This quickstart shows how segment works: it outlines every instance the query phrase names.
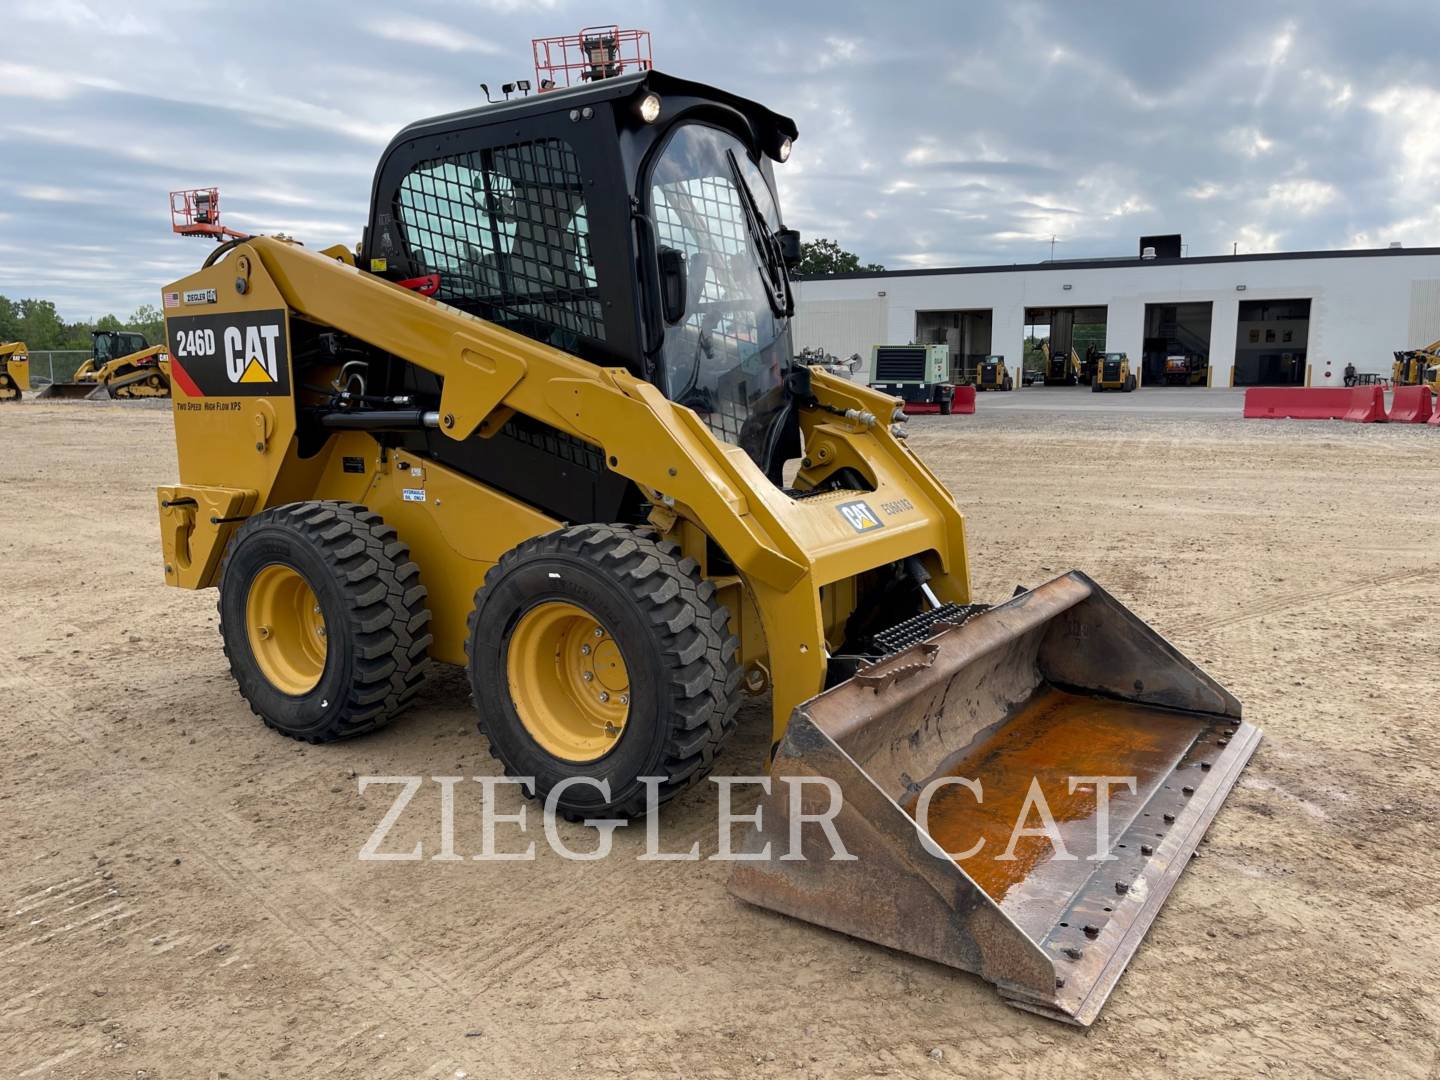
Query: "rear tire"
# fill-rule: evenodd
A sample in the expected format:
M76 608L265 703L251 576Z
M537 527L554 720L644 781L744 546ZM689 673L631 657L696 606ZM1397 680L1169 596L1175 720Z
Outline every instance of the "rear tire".
M8 372L0 373L0 403L11 402L21 401L22 393L17 383Z
M286 736L314 743L327 742L375 730L406 709L426 675L431 619L417 565L409 559L409 549L379 515L357 504L313 501L276 507L250 517L231 540L220 573L220 629L224 650L242 695L266 725Z
M953 396L947 395L942 395L938 402L940 415L951 415L953 410Z
M721 747L734 728L741 672L735 660L738 642L729 632L729 613L692 559L682 558L676 545L657 541L648 531L591 523L533 537L509 551L487 575L469 620L468 671L483 733L508 776L534 779L524 793L543 800L563 779L585 777L609 784L609 798L593 784L572 784L555 804L566 818L641 816L646 810L646 787L639 778L663 776L657 795L663 803L709 772Z

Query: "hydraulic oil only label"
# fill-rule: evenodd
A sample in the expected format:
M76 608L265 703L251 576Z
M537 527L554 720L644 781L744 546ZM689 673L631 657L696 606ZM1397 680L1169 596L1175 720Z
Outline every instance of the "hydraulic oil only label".
M207 315L168 317L167 327L173 379L188 397L289 396L290 378L286 313L282 308L276 310Z

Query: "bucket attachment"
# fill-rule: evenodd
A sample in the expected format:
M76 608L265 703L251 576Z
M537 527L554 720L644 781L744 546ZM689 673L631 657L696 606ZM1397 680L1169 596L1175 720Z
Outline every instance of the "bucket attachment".
M37 399L66 400L101 399L109 396L104 386L96 382L69 382L65 383L52 383L45 387L36 395Z
M1260 739L1260 730L1242 721L1240 702L1086 576L1073 571L954 626L938 622L930 639L895 654L797 707L775 756L771 787L743 849L755 860L735 863L729 889L752 903L980 975L1015 1006L1087 1027L1096 1016ZM839 805L830 825L852 861L834 860L833 840L813 818ZM786 778L829 778L835 787L795 782Z

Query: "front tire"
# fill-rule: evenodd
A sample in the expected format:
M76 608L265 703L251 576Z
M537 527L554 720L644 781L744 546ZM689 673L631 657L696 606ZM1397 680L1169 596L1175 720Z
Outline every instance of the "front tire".
M379 515L358 504L316 501L279 506L250 517L230 542L220 574L220 629L224 650L242 695L266 725L287 736L318 744L365 733L383 725L407 708L425 678L431 636L427 594L407 547Z
M537 536L511 549L487 575L469 620L468 670L482 730L508 776L534 779L526 794L543 799L562 781L579 776L608 785L608 796L592 783L576 783L564 789L555 806L567 818L641 816L646 810L647 787L639 778L661 776L657 797L664 802L707 773L734 726L741 672L735 660L738 642L729 632L729 613L691 559L681 557L676 546L625 526L590 524Z
M942 395L938 401L939 411L940 415L951 415L953 411L953 395Z

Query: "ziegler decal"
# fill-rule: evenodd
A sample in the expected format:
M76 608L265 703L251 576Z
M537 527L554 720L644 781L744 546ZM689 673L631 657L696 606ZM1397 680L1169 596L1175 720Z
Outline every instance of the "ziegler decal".
M290 380L286 311L278 309L265 311L171 317L166 320L173 374L187 397L289 396Z
M217 291L211 287L210 289L186 290L183 294L183 301L185 305L204 304L213 304L217 302Z
M873 509L863 500L856 500L838 505L837 509L849 524L858 532L874 531L885 526Z

